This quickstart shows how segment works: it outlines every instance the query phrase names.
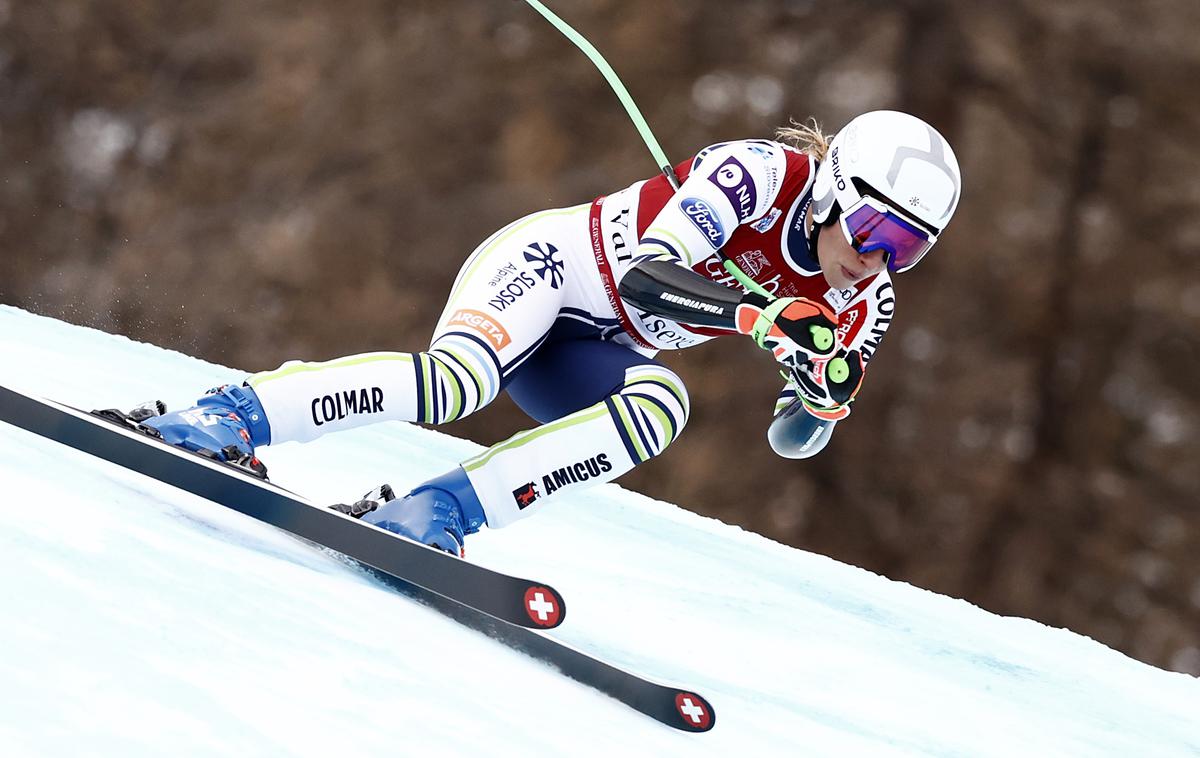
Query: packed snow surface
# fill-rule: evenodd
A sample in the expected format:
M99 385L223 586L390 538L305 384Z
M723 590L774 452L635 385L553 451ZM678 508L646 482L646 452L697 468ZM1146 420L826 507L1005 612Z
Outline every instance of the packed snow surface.
M1083 636L1023 619L999 617L964 602L896 582L607 484L549 505L534 518L468 539L468 557L483 565L553 583L568 599L569 617L552 635L614 664L709 697L717 712L717 726L705 735L677 732L381 585L326 553L250 518L0 423L0 752L4 755L522 755L768 755L1151 756L1200 755L1200 679L1144 665ZM159 348L0 306L0 384L83 407L129 407L154 397L184 407L210 386L243 378L243 373ZM275 481L319 501L342 502L386 481L400 489L442 472L480 448L472 443L407 424L387 423L301 445L287 444L261 451Z

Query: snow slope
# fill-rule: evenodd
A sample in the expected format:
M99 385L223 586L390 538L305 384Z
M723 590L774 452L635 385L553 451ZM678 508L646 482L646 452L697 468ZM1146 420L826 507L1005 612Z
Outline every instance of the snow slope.
M623 667L705 694L717 708L718 725L706 735L675 732L378 584L340 562L266 525L0 423L0 755L18 755L583 755L1084 755L1143 756L1200 755L1200 679L1143 665L1084 637L1019 618L1001 618L966 603L907 586L608 485L549 507L533 519L470 538L467 555L481 564L551 582L566 595L571 615L553 635ZM162 349L0 306L0 383L85 407L127 407L155 397L179 408L212 384L239 380L243 374ZM275 481L319 500L342 501L387 480L400 489L443 471L479 448L472 443L405 424L386 424L262 451Z

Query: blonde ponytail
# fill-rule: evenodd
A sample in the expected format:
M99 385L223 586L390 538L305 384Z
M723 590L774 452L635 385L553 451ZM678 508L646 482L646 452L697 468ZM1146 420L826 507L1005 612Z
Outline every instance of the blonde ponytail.
M777 141L791 146L819 161L823 161L828 151L832 136L824 134L815 118L810 117L806 123L799 123L789 118L789 126L777 128L775 132L775 137Z

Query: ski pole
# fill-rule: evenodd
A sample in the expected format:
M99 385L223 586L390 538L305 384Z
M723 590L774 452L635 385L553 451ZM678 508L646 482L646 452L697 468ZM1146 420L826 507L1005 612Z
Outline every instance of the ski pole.
M582 51L590 59L607 81L624 107L665 177L674 189L679 189L680 182L670 163L636 104L615 72L596 48L583 36L538 0L525 0L526 3L539 13Z
M524 0L527 4L540 14L583 52L600 71L621 102L663 174L673 189L678 190L681 182L642 114L626 88L610 65L597 49L583 36L538 0ZM722 259L724 268L745 288L774 301L775 297L749 277L729 258L717 251L718 256Z

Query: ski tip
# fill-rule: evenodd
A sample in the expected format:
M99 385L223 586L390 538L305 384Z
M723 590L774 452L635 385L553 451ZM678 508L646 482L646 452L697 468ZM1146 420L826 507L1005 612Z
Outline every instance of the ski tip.
M674 700L678 722L675 726L685 731L696 732L706 732L714 727L716 719L715 712L710 703L704 698L690 691L677 691Z
M562 596L555 590L544 585L529 585L524 594L524 610L535 628L548 629L556 627L562 623L566 615L566 607Z

